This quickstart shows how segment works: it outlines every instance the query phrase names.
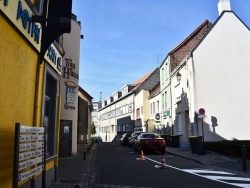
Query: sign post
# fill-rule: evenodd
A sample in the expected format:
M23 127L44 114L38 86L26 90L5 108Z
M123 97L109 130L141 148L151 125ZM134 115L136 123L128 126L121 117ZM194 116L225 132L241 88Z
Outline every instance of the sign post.
M19 124L21 123L16 123L15 128L15 139L14 148L13 181L13 188L18 188L18 183L22 181L35 176L42 172L43 177L41 178L43 179L42 183L42 187L45 188L45 177L46 153L45 149L46 144L45 135L45 127L38 127L24 126ZM32 183L31 184L33 188L34 184Z
M199 116L198 117L202 119L202 143L204 143L204 130L203 123L203 119L205 116L205 109L201 108L199 110Z

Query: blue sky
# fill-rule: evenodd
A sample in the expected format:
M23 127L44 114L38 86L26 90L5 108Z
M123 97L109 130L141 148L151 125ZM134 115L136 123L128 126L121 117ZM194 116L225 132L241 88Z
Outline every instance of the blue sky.
M77 20L81 22L81 32L85 37L81 40L79 80L79 85L94 98L93 101L99 101L100 97L100 92L102 92L102 100L106 99L126 84L130 84L136 81L143 76L159 67L166 55L180 43L202 23L207 19L213 24L218 17L218 10L217 5L220 0L73 0L73 8L72 12L77 16ZM250 0L231 0L231 8L249 28L250 26Z

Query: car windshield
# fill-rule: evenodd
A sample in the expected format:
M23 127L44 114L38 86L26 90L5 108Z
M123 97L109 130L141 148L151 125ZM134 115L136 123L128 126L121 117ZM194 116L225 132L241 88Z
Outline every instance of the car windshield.
M159 138L161 137L157 134L142 134L137 137L139 138Z

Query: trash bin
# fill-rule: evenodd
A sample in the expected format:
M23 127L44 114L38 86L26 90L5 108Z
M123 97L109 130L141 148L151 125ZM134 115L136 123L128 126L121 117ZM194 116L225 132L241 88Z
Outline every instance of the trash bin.
M193 137L195 136L190 136L192 137L189 137L190 146L192 154L196 154L195 140L196 137L197 136Z
M204 137L200 136L196 138L195 141L195 145L196 153L199 155L204 155L205 153L205 152L203 144L203 138Z
M174 148L179 147L179 135L170 135L169 142L170 140L169 146Z
M201 136L192 136L190 137L189 138L190 146L192 154L196 154L201 155L205 154L205 151L203 145L203 137Z

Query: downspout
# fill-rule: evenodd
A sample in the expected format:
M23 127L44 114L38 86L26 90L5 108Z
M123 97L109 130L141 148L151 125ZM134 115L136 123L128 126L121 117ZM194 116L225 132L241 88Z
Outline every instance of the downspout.
M55 165L55 181L59 180L58 179L58 172L59 158L58 160L59 154L59 144L60 140L59 135L60 137L60 122L61 102L60 87L59 88L59 94L57 98L57 104L58 102L57 109L58 114L57 117L57 134L56 141L57 139L56 144L56 152L57 156L56 154ZM60 82L59 83L60 85Z
M42 98L40 101L39 98L39 94L43 92L39 92L40 90L40 81L41 67L43 64L39 62L42 62L42 59L41 61L39 56L36 71L36 77L35 88L34 101L33 118L33 126L38 127L43 127L42 121L42 102ZM35 187L36 177L31 179L31 187L33 188ZM46 171L46 160L45 162L44 170ZM39 109L41 109L41 110L39 113ZM40 107L41 105L41 108L38 107ZM40 118L40 123L39 121ZM45 160L47 159L43 159Z
M170 123L171 127L171 135L174 133L172 121L172 113L173 115L172 110L172 91L171 87L172 79L170 75L170 81L169 85L170 89L170 98L171 112L171 119L170 117L171 121Z

